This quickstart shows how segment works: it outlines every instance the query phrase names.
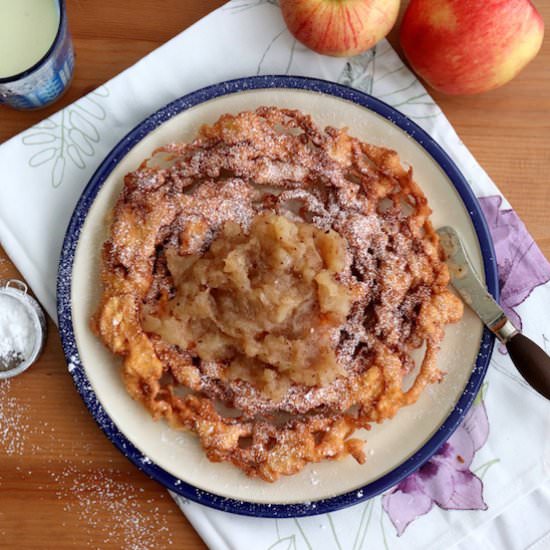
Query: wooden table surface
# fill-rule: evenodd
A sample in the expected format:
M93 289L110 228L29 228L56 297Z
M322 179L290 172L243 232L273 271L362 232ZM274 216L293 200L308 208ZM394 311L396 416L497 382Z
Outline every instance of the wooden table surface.
M0 548L166 548L204 548L204 544L162 487L137 470L101 433L74 388L66 367L57 331L50 320L48 341L42 357L27 373L0 385ZM550 116L550 40L546 38L540 55L514 81L502 88L480 96L455 98L434 93L435 98L465 143L521 216L546 256L550 258ZM77 56L75 76L70 90L57 104L38 112L17 112L0 106L0 143L77 99L120 72L224 2L220 0L138 0L96 1L68 0L68 13ZM0 278L20 276L0 247ZM534 1L546 22L550 22L550 2ZM389 38L397 48L395 30Z

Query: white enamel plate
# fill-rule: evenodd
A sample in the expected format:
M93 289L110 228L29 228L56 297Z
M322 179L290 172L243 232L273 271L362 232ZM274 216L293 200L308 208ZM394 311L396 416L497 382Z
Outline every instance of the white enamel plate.
M302 473L271 483L248 478L234 466L207 461L195 435L171 430L163 421L154 422L147 411L128 395L120 377L120 363L90 331L89 320L98 303L100 291L98 272L101 246L107 235L106 218L121 189L124 175L133 170L158 147L170 142L192 140L202 124L214 122L221 114L253 109L264 104L297 109L310 114L320 126L348 127L351 134L365 141L397 150L402 162L413 167L415 178L430 201L434 226L451 225L461 234L471 259L494 296L497 288L496 268L489 234L475 197L456 166L435 142L409 119L380 101L349 88L324 81L289 77L255 77L218 84L181 98L145 120L110 153L87 186L77 206L66 235L59 271L58 290L58 314L64 349L75 384L103 431L124 454L152 477L179 494L215 508L248 515L284 517L316 514L355 504L390 488L426 461L454 431L469 408L483 380L492 347L492 338L469 308L460 323L448 327L437 363L447 374L443 382L429 387L414 405L401 409L395 418L375 427L366 435L367 462L361 466L353 459L309 465Z

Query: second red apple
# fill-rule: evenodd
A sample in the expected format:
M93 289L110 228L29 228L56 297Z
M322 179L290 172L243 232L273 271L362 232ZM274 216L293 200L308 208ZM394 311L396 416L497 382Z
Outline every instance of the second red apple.
M530 0L411 0L404 17L400 33L401 45L413 69L434 88L449 94L472 94L486 91L502 85L515 77L524 66L535 57L541 46L544 32L544 25L541 17Z

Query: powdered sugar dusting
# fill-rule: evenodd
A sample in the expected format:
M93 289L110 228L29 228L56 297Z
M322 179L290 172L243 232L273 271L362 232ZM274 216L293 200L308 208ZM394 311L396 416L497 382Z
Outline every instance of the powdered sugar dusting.
M6 370L20 363L29 357L32 351L34 343L34 335L35 329L33 321L22 303L13 297L4 294L0 294L0 370Z
M49 476L57 483L56 497L63 501L63 510L71 514L83 528L89 539L77 541L80 546L97 547L98 536L102 537L101 547L114 547L132 550L147 550L172 545L167 519L153 499L143 499L144 489L122 478L124 474L112 468L91 469L92 461L87 459L76 463L69 463L60 471L50 471ZM0 455L26 458L42 449L35 442L39 436L58 446L63 446L63 442L57 442L54 428L47 422L42 422L39 427L32 420L30 404L15 394L17 381L13 379L0 380ZM32 476L33 470L17 465L14 470L26 478ZM108 513L113 519L105 524L104 518ZM144 456L143 463L151 463L150 459ZM164 499L165 495L161 493L157 498ZM88 444L83 444L84 450Z
M114 469L104 468L94 470L80 471L73 465L69 465L60 473L52 473L51 477L59 485L56 494L57 498L65 501L64 510L77 518L84 526L87 534L97 540L98 532L102 538L102 543L107 546L120 547L126 550L148 550L173 545L166 518L154 503L154 499L143 500L144 488L137 488L131 483L120 478L121 474ZM106 511L115 519L106 526L103 519ZM88 541L87 547L96 546ZM160 499L166 498L161 494Z
M309 475L310 483L315 486L316 484L317 486L320 482L320 478L318 472L315 470L311 470L309 473Z
M22 455L26 447L28 434L32 432L32 428L29 423L27 412L30 406L17 400L11 393L13 383L10 379L0 380L0 451L8 455Z

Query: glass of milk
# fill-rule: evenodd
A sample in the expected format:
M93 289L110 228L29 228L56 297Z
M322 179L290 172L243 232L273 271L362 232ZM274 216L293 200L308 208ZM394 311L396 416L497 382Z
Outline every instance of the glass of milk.
M23 110L40 108L50 104L60 97L67 88L71 80L74 66L74 52L68 27L66 9L64 0L0 0L0 103Z

